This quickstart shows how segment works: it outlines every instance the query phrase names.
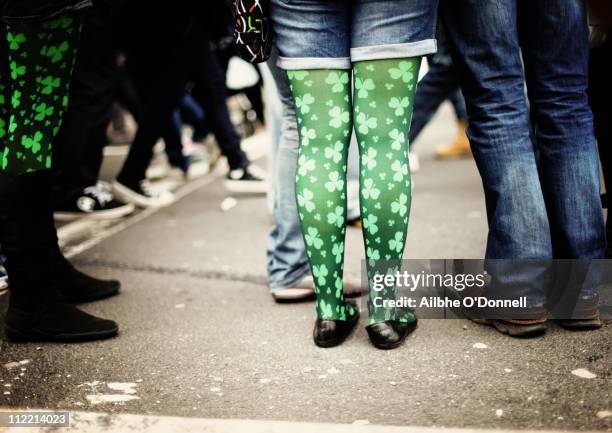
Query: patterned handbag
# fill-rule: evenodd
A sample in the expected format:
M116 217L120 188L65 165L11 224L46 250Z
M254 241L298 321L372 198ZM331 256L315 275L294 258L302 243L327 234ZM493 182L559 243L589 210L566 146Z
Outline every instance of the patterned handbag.
M245 60L251 63L258 63L265 62L270 56L272 44L271 37L271 30L269 14L269 0L234 0L234 11L236 26L235 24L234 38L240 57Z

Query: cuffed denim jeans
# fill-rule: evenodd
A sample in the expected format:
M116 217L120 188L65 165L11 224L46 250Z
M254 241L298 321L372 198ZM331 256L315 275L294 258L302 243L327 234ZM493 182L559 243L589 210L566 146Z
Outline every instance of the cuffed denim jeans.
M278 64L281 69L350 69L353 62L369 60L418 57L436 52L435 30L438 0L270 0L271 19L277 46L280 52Z
M514 0L441 0L441 13L454 53L454 61L460 77L470 122L468 133L485 192L489 226L486 257L491 259L528 258L602 258L605 250L604 226L600 200L598 159L593 131L592 114L586 97L588 57L588 30L583 0L536 0L525 2Z

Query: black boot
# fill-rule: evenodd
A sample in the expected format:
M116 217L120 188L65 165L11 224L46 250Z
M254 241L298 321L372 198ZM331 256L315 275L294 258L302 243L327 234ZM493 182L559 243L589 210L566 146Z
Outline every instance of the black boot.
M16 176L10 176L4 173L0 174L0 243L6 258L5 267L9 276L10 297L5 329L7 336L11 339L21 341L58 341L65 342L91 340L111 337L117 334L118 326L114 321L100 319L79 310L68 302L63 293L57 273L56 254L57 242L50 242L48 227L52 223L51 188L52 179L49 172L42 171Z
M118 294L120 289L120 282L116 280L108 280L98 279L85 274L77 269L65 258L58 245L57 231L55 227L53 219L46 218L49 243L53 249L55 269L55 274L59 282L60 289L69 302L76 304L94 301L104 299Z
M313 338L316 345L320 347L327 348L336 346L342 343L350 334L359 320L359 309L355 302L347 300L346 303L347 309L352 308L355 313L352 317L348 317L346 321L338 320L330 320L318 319L316 320L313 332Z
M60 289L68 301L74 304L85 303L108 298L116 295L120 292L121 285L119 281L113 279L109 280L99 279L88 275L75 268L63 255L58 247L55 253L55 261L56 265L55 270L59 283Z
M55 273L59 283L60 289L69 302L76 304L81 303L104 299L118 294L120 289L120 282L116 280L107 280L99 279L89 276L75 268L64 256L59 248L56 228L52 220L47 220L47 229L49 238L49 242L53 250Z
M118 294L120 289L120 282L116 280L106 280L95 278L84 273L75 268L63 255L58 248L55 254L56 272L61 290L69 302L76 304L94 301L104 299Z
M371 324L366 327L370 340L374 346L379 349L386 350L393 349L401 345L407 336L409 334L415 330L417 326L417 321L416 317L414 321L406 323L393 320L389 320Z

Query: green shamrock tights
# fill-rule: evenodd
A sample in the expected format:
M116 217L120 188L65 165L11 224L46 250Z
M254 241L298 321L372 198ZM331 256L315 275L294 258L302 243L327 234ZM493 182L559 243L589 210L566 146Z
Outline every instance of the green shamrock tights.
M360 160L360 201L369 277L371 283L376 274L392 273L399 269L405 243L411 200L411 190L407 139L412 112L412 106L421 58L356 62L353 67L354 89L352 102L350 70L290 70L288 74L297 112L300 142L296 180L296 192L299 214L315 286L317 314L320 319L345 320L355 311L346 311L343 292L343 271L346 207L347 156L353 124L359 144ZM369 323L387 320L412 321L416 319L410 312L375 306L374 299L395 299L395 286L385 286L382 290L374 291L370 282L369 310Z
M0 171L15 175L51 168L53 141L60 127L63 115L68 103L69 84L75 59L81 27L81 19L76 16L61 16L61 17L39 23L1 25L0 30Z

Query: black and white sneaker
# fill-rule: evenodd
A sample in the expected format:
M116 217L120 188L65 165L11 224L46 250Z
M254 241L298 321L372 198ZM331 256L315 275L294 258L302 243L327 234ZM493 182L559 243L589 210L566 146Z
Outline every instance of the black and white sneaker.
M125 204L118 201L114 198L110 184L103 182L98 182L96 185L85 188L79 195L68 201L55 205L54 214L55 219L61 221L68 221L83 217L91 219L113 219L123 217L133 212L135 208L131 203Z
M242 193L259 193L263 194L267 193L269 189L269 185L266 179L267 175L264 170L252 164L244 168L231 170L228 174L225 184L227 189L231 192Z
M174 195L169 191L161 190L157 190L152 187L149 181L145 179L135 184L125 184L115 180L112 185L115 196L120 200L127 203L131 203L139 207L145 208L154 207L163 207L168 206L174 202Z

